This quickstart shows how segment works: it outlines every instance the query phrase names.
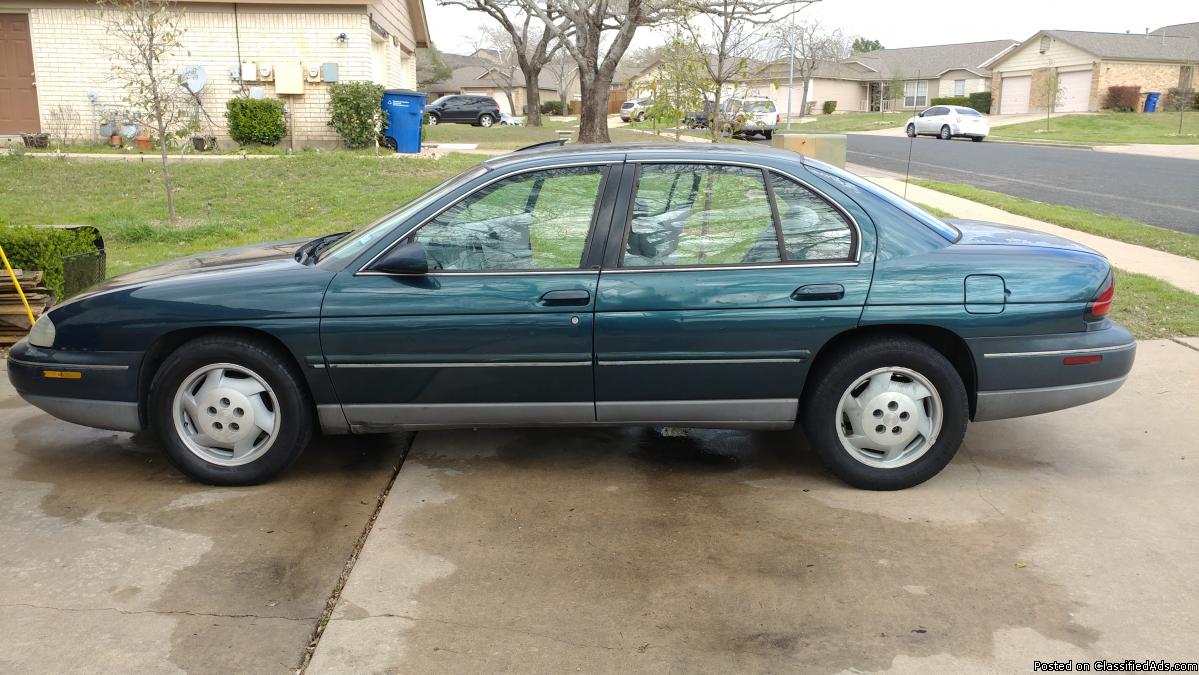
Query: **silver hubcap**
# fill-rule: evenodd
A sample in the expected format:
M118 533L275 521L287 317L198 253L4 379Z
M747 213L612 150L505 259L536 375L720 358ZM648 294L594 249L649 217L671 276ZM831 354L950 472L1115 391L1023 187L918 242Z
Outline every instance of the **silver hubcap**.
M281 417L276 396L265 380L247 368L232 363L219 363L201 367L186 377L174 396L173 410L176 430L180 438L191 452L204 461L224 466L237 466L254 461L267 452L278 435Z
M856 460L871 467L890 469L901 467L917 460L935 444L942 424L943 410L939 394L929 380L914 370L894 366L876 369L865 374L848 387L840 399L837 409L837 432L843 448Z
M481 125L484 127L488 127L492 125L492 120L489 116L484 116L481 120Z

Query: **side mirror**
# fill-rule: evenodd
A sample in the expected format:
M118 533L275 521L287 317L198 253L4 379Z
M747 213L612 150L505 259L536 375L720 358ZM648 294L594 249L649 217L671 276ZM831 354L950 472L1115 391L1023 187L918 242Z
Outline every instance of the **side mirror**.
M422 245L416 242L404 242L390 249L371 269L377 271L392 274L417 275L425 275L429 272L428 257Z
M921 111L923 112L918 113L917 117L924 117L925 113L925 112Z

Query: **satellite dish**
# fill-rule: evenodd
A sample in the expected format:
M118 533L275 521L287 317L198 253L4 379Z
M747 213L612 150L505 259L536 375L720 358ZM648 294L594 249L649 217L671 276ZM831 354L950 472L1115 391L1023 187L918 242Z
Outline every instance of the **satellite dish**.
M207 81L207 75L205 69L200 65L189 65L184 67L180 75L181 84L192 94L199 94L204 88Z

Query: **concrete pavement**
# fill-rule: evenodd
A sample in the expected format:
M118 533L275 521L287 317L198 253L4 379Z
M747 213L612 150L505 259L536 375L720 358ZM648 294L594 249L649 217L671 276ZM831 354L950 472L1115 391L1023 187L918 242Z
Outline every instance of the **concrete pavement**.
M1090 247L1105 255L1117 268L1157 277L1192 293L1199 293L1199 260L1185 257L1086 233L1018 215L962 198L915 185L906 185L902 179L893 177L870 177L871 181L914 202L930 205L945 211L957 218L972 219L1011 225L1049 233L1069 239Z
M1089 406L1031 418L972 425L963 449L942 475L917 488L892 494L850 490L827 475L804 449L798 434L695 431L685 438L661 438L646 429L419 433L316 651L309 672L693 672L1006 672L1031 670L1033 659L1199 658L1190 628L1199 617L1199 593L1192 582L1199 570L1199 462L1187 423L1199 417L1199 352L1172 341L1142 342L1131 380L1115 396Z
M318 440L282 480L254 488L212 488L189 481L168 465L153 439L94 430L55 420L22 402L0 374L0 584L0 671L12 673L114 672L291 672L298 666L323 608L404 450L405 438Z

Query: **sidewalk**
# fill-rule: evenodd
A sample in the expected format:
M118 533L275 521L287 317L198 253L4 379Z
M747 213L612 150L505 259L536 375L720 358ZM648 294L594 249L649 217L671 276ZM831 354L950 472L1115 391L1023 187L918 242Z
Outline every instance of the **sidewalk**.
M1199 260L1193 259L1086 233L1018 215L916 185L908 185L906 195L908 200L942 209L957 218L979 220L1011 225L1048 233L1072 240L1097 250L1108 258L1114 266L1129 271L1157 277L1187 291L1199 294ZM904 196L904 182L899 178L862 174L869 180L899 195Z

